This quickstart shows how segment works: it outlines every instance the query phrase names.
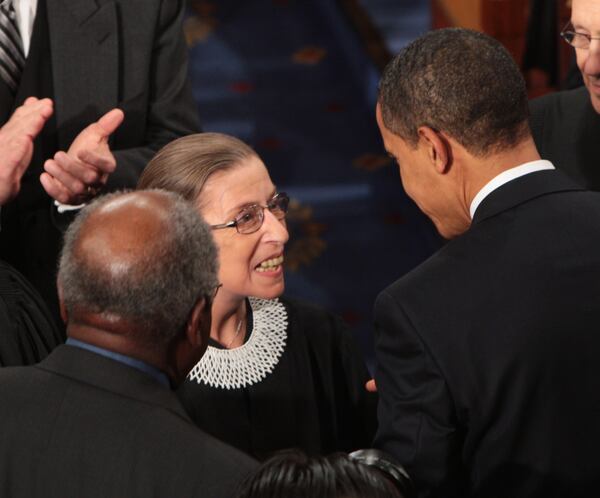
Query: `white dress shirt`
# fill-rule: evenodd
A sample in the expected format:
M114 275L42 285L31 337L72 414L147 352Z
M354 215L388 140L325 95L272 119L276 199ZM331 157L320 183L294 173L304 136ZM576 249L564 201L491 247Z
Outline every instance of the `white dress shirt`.
M546 160L535 160L507 170L496 176L483 187L472 200L470 207L470 215L472 220L480 203L492 192L503 185L519 177L535 172L545 170L553 170L555 168L551 162Z
M26 58L28 55L35 17L37 9L37 0L13 0L13 4L15 11L17 24L19 29L23 45L24 54Z

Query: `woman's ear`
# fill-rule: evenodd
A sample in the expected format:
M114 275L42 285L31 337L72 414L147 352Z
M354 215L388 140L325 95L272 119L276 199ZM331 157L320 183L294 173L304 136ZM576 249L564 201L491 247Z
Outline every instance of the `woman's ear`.
M418 130L420 145L426 148L426 151L433 166L439 174L445 174L450 170L452 155L451 145L445 136L441 133L427 126L421 126Z

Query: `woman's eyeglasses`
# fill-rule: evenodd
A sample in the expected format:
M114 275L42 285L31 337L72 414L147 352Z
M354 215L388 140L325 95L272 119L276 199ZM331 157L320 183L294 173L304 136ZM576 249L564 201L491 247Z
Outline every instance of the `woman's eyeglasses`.
M286 193L280 192L274 196L267 202L266 206L255 204L244 207L240 213L231 221L221 224L211 225L211 229L219 229L235 227L238 233L243 234L250 234L259 230L263 223L264 219L264 209L268 209L278 220L283 220L287 212L289 204L289 198Z

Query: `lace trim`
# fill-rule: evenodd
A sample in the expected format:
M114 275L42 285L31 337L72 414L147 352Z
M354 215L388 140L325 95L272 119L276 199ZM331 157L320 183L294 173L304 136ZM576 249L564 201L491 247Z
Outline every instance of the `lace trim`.
M203 383L215 388L235 389L253 385L263 380L277 365L285 347L287 336L287 313L284 306L278 299L268 300L249 297L253 318L253 329L247 342L238 348L232 349L221 349L209 346L201 359L194 367L188 375L188 379L199 383Z

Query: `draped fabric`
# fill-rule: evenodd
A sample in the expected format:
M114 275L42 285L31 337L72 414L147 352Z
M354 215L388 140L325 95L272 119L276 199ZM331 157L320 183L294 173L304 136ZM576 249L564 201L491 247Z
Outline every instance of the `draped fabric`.
M26 365L36 363L46 357L48 353L63 341L62 336L56 327L53 319L45 304L37 292L27 280L17 271L5 262L0 261L0 366Z

